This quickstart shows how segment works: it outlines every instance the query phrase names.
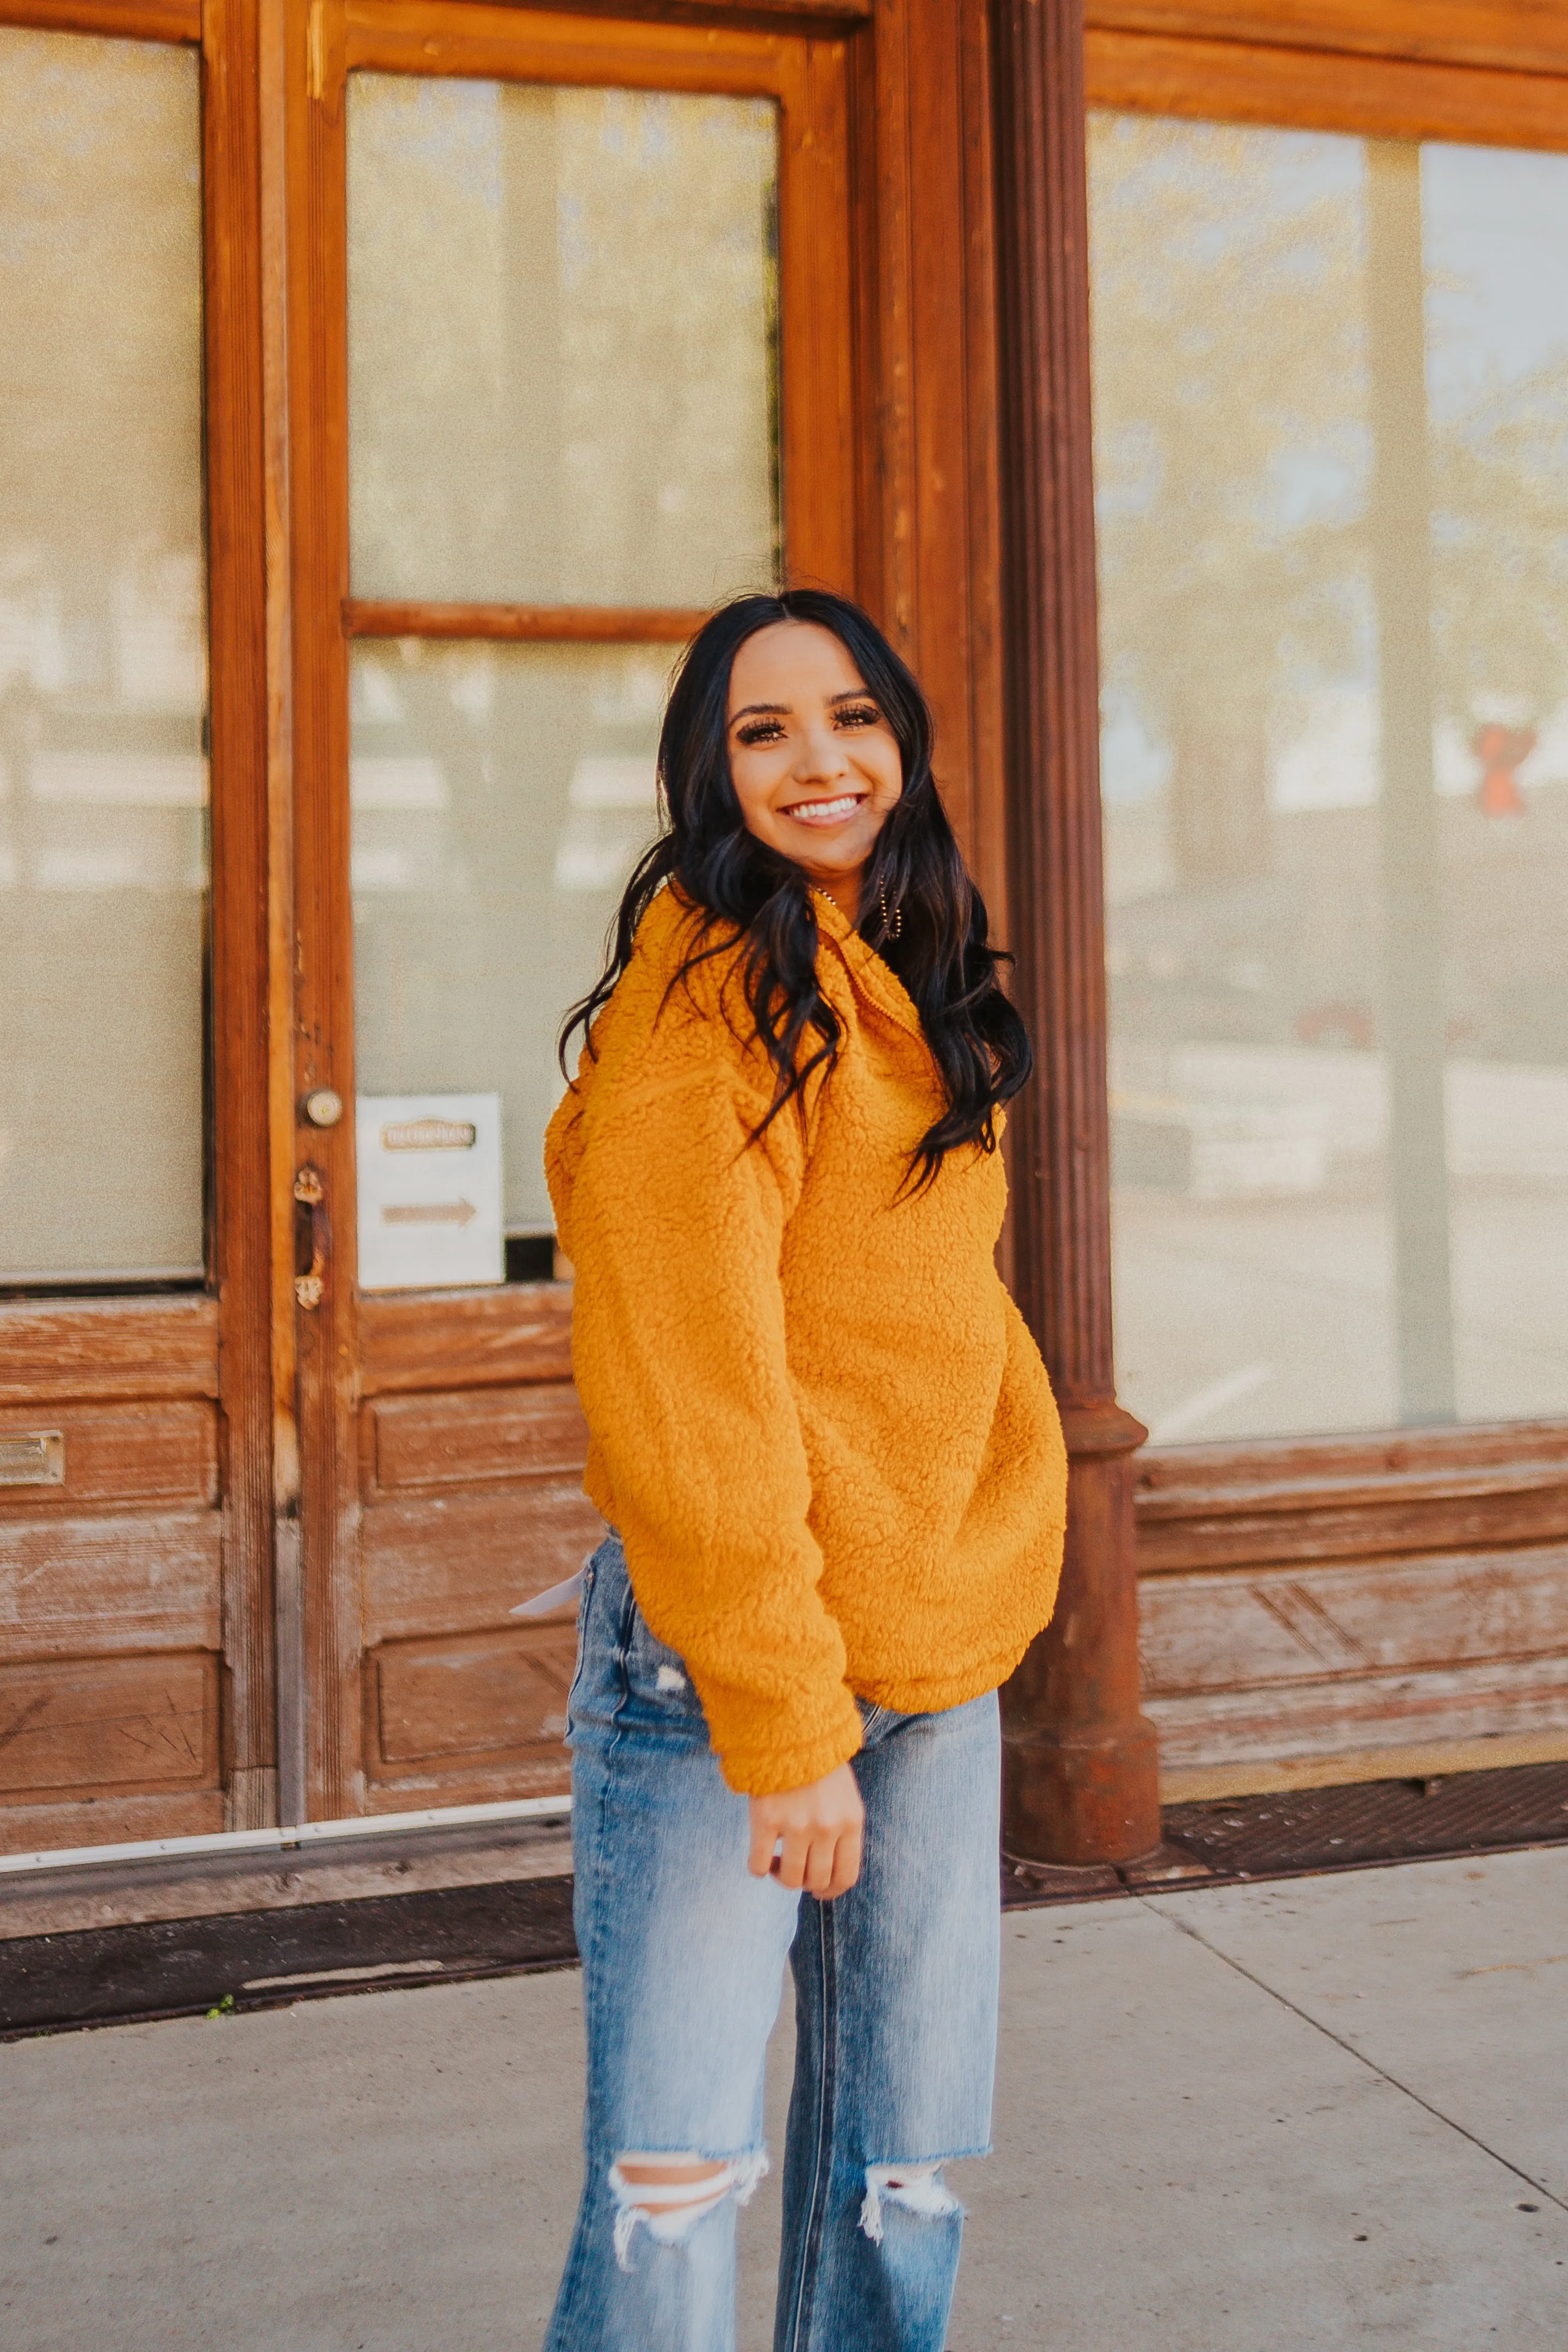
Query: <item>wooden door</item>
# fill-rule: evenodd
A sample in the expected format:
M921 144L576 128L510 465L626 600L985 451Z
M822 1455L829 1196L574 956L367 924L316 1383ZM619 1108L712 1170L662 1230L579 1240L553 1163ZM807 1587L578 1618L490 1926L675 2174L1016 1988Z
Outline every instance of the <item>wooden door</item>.
M794 577L854 582L847 55L842 39L385 0L318 0L300 24L289 143L299 1206L299 1729L292 1761L310 1815L400 1811L552 1792L566 1780L562 1734L573 1646L571 1612L519 1625L511 1607L573 1573L598 1529L580 1486L586 1433L569 1376L570 1272L556 1260L538 1159L560 1014L593 977L605 921L654 818L652 755L668 666L705 610L727 592ZM444 1098L500 1100L505 1244L482 1285L373 1288L357 1283L356 1097L437 1118ZM333 1124L310 1123L324 1089L346 1108Z
M273 1820L265 1007L266 789L255 278L255 26L247 0L16 1L0 8L0 1850L16 1853L248 1826Z

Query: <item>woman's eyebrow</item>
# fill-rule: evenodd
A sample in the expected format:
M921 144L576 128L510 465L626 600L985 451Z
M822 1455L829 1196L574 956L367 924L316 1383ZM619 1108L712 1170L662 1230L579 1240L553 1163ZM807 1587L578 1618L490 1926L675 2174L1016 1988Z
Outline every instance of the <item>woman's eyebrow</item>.
M767 715L786 716L793 715L792 705L759 703L746 706L731 714L727 724L732 725L742 719L753 715Z

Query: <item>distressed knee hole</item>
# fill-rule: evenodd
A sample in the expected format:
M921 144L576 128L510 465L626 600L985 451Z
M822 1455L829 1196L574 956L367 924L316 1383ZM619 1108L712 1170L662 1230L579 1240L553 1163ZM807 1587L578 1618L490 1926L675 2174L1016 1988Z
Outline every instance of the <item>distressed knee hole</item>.
M667 1663L658 1666L656 1678L656 1690L661 1694L674 1694L683 1692L688 1688L688 1677L679 1668Z
M867 2189L859 2218L861 2230L874 2244L883 2240L883 2203L891 2203L930 2219L959 2214L963 2210L942 2179L940 2162L926 2162L909 2166L870 2166L866 2168Z
M702 2219L731 2194L738 2204L746 2204L767 2168L766 2152L760 2151L722 2161L702 2158L694 2152L673 2155L623 2152L609 2168L608 2181L616 2207L614 2240L616 2261L623 2269L629 2268L629 2246L640 2223L659 2244L680 2245Z

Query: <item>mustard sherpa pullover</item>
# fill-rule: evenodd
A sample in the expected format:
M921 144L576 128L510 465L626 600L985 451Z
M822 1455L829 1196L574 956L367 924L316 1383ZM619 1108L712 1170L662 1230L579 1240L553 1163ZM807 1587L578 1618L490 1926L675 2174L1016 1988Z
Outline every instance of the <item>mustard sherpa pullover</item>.
M913 1148L945 1102L915 1008L895 976L819 892L819 982L845 1026L837 1066L804 1113L793 1103L747 1148L773 1096L773 1071L750 1028L732 956L721 955L669 991L693 913L671 887L647 910L634 950L546 1136L546 1167L562 1245L575 1265L573 1361L591 1433L585 1491L623 1538L637 1601L653 1632L688 1662L727 1781L741 1792L776 1793L819 1779L860 1746L855 1695L900 1711L947 1709L998 1685L1051 1614L1062 1549L1067 1469L1059 1421L1039 1354L994 1265L1006 1190L1000 1156L967 1147L949 1155L931 1187L899 1197Z

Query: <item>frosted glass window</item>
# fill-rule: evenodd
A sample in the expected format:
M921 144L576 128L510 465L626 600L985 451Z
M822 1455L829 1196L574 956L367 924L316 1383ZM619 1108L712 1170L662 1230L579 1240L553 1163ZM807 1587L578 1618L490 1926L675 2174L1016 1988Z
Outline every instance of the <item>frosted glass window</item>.
M775 324L776 109L769 100L358 74L348 84L349 309L352 584L362 598L704 607L734 589L770 584L777 571Z
M199 1276L203 1264L203 936L206 884L199 64L194 51L58 33L0 28L0 1282Z
M357 1082L361 1094L500 1093L505 1225L511 1235L548 1235L552 1221L542 1165L542 1130L563 1090L554 1045L561 1013L597 977L605 931L637 857L657 831L655 754L674 649L448 646L406 641L355 647L352 690L353 885L355 925Z
M1118 1350L1121 1390L1160 1442L1184 1442L1568 1413L1568 158L1105 115L1091 122L1091 215Z

